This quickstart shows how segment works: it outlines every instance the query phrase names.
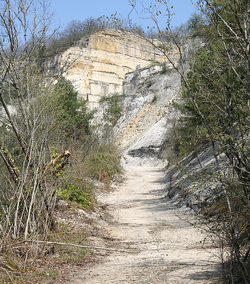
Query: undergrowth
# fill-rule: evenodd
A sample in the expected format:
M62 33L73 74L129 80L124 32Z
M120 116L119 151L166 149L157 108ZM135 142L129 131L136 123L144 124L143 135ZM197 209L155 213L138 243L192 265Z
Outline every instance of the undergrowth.
M79 204L85 208L91 208L93 207L94 195L91 191L93 190L93 185L90 184L92 183L87 182L84 180L81 187L73 183L70 183L62 189L58 189L58 195L59 199L60 197L66 200L78 203Z
M75 265L81 265L92 260L94 254L90 249L54 244L50 244L46 242L77 244L84 245L88 244L88 237L92 234L84 226L80 227L76 224L69 222L79 220L84 224L89 221L84 219L84 214L79 218L78 212L82 211L89 212L96 209L95 195L97 181L102 183L104 188L108 189L115 174L122 174L122 169L120 162L119 153L113 144L103 144L94 136L84 136L74 140L68 139L69 145L68 150L71 154L67 161L67 167L63 163L52 165L46 180L56 188L55 194L57 200L55 205L53 225L46 234L37 234L33 237L26 240L19 239L13 240L10 234L6 238L4 244L0 249L0 283L39 283L47 280L52 281L61 277L66 274L62 270ZM50 147L50 152L52 159L55 159L62 150L61 145ZM58 221L58 212L64 216L62 221ZM64 208L58 207L62 201L66 204ZM75 218L71 216L75 214Z
M81 266L89 262L93 262L95 258L93 253L89 248L73 247L69 244L78 244L84 246L88 245L87 237L91 234L89 227L85 226L81 226L74 224L74 220L73 216L77 214L77 207L73 204L66 210L72 214L68 217L71 222L60 222L57 227L57 229L49 234L47 240L53 244L46 244L46 242L39 244L35 242L26 242L16 241L8 244L4 251L6 253L0 255L0 257L2 268L0 271L0 283L30 284L43 283L50 283L59 281L64 281L68 274L69 268L73 266ZM16 258L13 258L13 254L15 254ZM22 262L23 267L20 266ZM64 245L60 245L61 242Z
M113 175L122 173L122 167L121 169L119 158L118 158L116 153L114 153L99 151L101 152L94 153L87 158L85 163L86 167L87 174L92 178L96 179L107 184L109 184L111 180Z
M194 128L192 124L188 124L181 118L177 119L172 119L172 127L168 131L166 136L168 141L164 148L164 158L168 160L170 164L177 165L183 158L187 156L192 152L197 155L204 150L207 146L211 144L210 140L207 137L202 127L195 127Z

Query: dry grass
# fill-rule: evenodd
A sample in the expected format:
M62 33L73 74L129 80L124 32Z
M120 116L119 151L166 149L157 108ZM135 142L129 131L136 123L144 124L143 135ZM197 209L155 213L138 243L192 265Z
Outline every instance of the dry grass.
M57 226L55 230L47 236L47 241L52 242L61 242L65 245L49 244L43 244L30 241L28 242L9 242L5 249L0 256L0 283L18 283L22 284L27 283L31 284L36 283L59 283L65 283L70 276L77 268L96 263L102 256L108 254L108 251L96 251L90 248L74 247L69 244L74 244L86 246L93 246L102 244L104 247L108 239L107 232L96 224L100 221L98 212L101 213L104 209L94 206L95 214L74 203L67 201L60 201L57 206L56 213ZM42 239L42 236L38 236L38 238Z

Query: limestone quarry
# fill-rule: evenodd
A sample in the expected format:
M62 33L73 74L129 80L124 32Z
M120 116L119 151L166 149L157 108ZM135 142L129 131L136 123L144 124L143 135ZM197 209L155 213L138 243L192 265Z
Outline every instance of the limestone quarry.
M202 243L206 236L190 224L195 222L189 205L182 197L183 184L187 181L179 168L171 167L166 171L168 163L164 155L164 148L170 139L167 135L169 128L178 115L172 102L179 99L181 80L180 76L169 62L148 43L129 32L114 30L103 30L95 33L89 37L85 38L56 58L51 67L60 61L63 67L72 62L72 68L66 71L65 76L70 79L81 95L89 100L90 109L97 107L95 115L94 123L101 124L106 103L99 104L100 97L120 93L122 105L122 115L113 130L114 141L121 151L121 158L124 169L123 184L113 184L113 191L107 193L99 192L97 197L98 203L106 210L87 216L94 224L97 231L106 231L105 235L99 234L94 234L90 241L91 246L104 250L96 253L101 258L97 264L78 269L69 274L64 283L167 283L208 283L216 283L220 276L218 253L218 247L209 241ZM199 163L207 164L212 162L212 156L208 150L201 154L199 161L196 156L187 157L183 163L188 172L199 168ZM172 58L176 63L179 57L172 50ZM188 189L192 184L192 179L186 185Z
M96 109L93 124L98 125L102 124L106 102L99 104L100 98L110 96L115 93L121 96L122 115L114 127L112 138L122 153L121 159L124 166L146 166L163 167L169 164L164 154L164 150L169 141L168 130L179 115L173 105L173 101L179 100L181 77L164 55L155 46L163 44L156 40L151 41L125 30L105 29L96 32L87 37L83 38L72 47L48 61L48 72L54 72L60 68L64 71L63 75L70 80L78 91L80 96L88 100L90 109ZM192 179L187 182L177 167L171 167L166 174L166 196L170 195L172 199L177 200L182 190L180 186L184 181L187 189L192 185ZM200 160L204 165L214 162L211 150L207 149L198 156L192 155L183 161L188 173L198 169ZM194 47L201 44L199 39L195 36L184 46L182 62L185 66ZM168 56L177 65L180 58L175 46L168 45ZM169 180L175 180L172 185ZM181 203L185 205L185 201Z
M64 52L55 56L46 62L48 72L53 74L61 71L67 79L71 80L80 96L89 101L89 106L91 109L95 108L99 105L99 101L102 96L107 96L115 93L122 94L123 90L123 82L126 74L136 70L136 68L143 68L152 65L156 62L164 62L166 59L160 51L152 45L152 41L155 46L162 44L159 40L148 40L140 36L124 30L107 29L97 31L89 36L83 38L73 46L68 49ZM177 52L172 46L168 45L169 54L172 58L178 60Z

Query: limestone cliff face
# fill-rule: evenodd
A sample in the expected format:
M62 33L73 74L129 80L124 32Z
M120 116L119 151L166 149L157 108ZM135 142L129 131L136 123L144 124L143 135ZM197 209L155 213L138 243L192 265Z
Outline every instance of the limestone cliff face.
M107 96L114 93L122 93L122 86L125 74L135 70L139 66L143 68L150 65L153 61L163 62L167 59L145 39L128 31L124 31L113 29L100 30L81 40L74 46L61 54L56 56L47 63L47 71L55 73L60 69L65 71L64 76L71 81L81 96L89 101L90 110L96 107L100 104L98 102L101 96ZM175 49L168 48L172 58L178 57ZM154 44L159 44L156 40Z

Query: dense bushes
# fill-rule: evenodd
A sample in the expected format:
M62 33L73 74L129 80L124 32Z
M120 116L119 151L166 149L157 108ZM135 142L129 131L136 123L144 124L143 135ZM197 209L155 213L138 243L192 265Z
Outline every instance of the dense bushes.
M55 103L58 109L60 110L59 119L64 131L65 135L72 138L74 137L78 139L82 136L91 134L90 125L90 121L93 117L93 112L88 111L87 101L79 97L78 92L74 88L71 82L63 77L61 77L56 84L54 90L54 94L56 99Z
M93 188L93 184L89 183L84 180L81 184L82 185L78 185L74 183L70 183L66 185L63 186L63 189L58 188L58 196L64 199L77 203L85 208L89 208L93 207L94 197Z

